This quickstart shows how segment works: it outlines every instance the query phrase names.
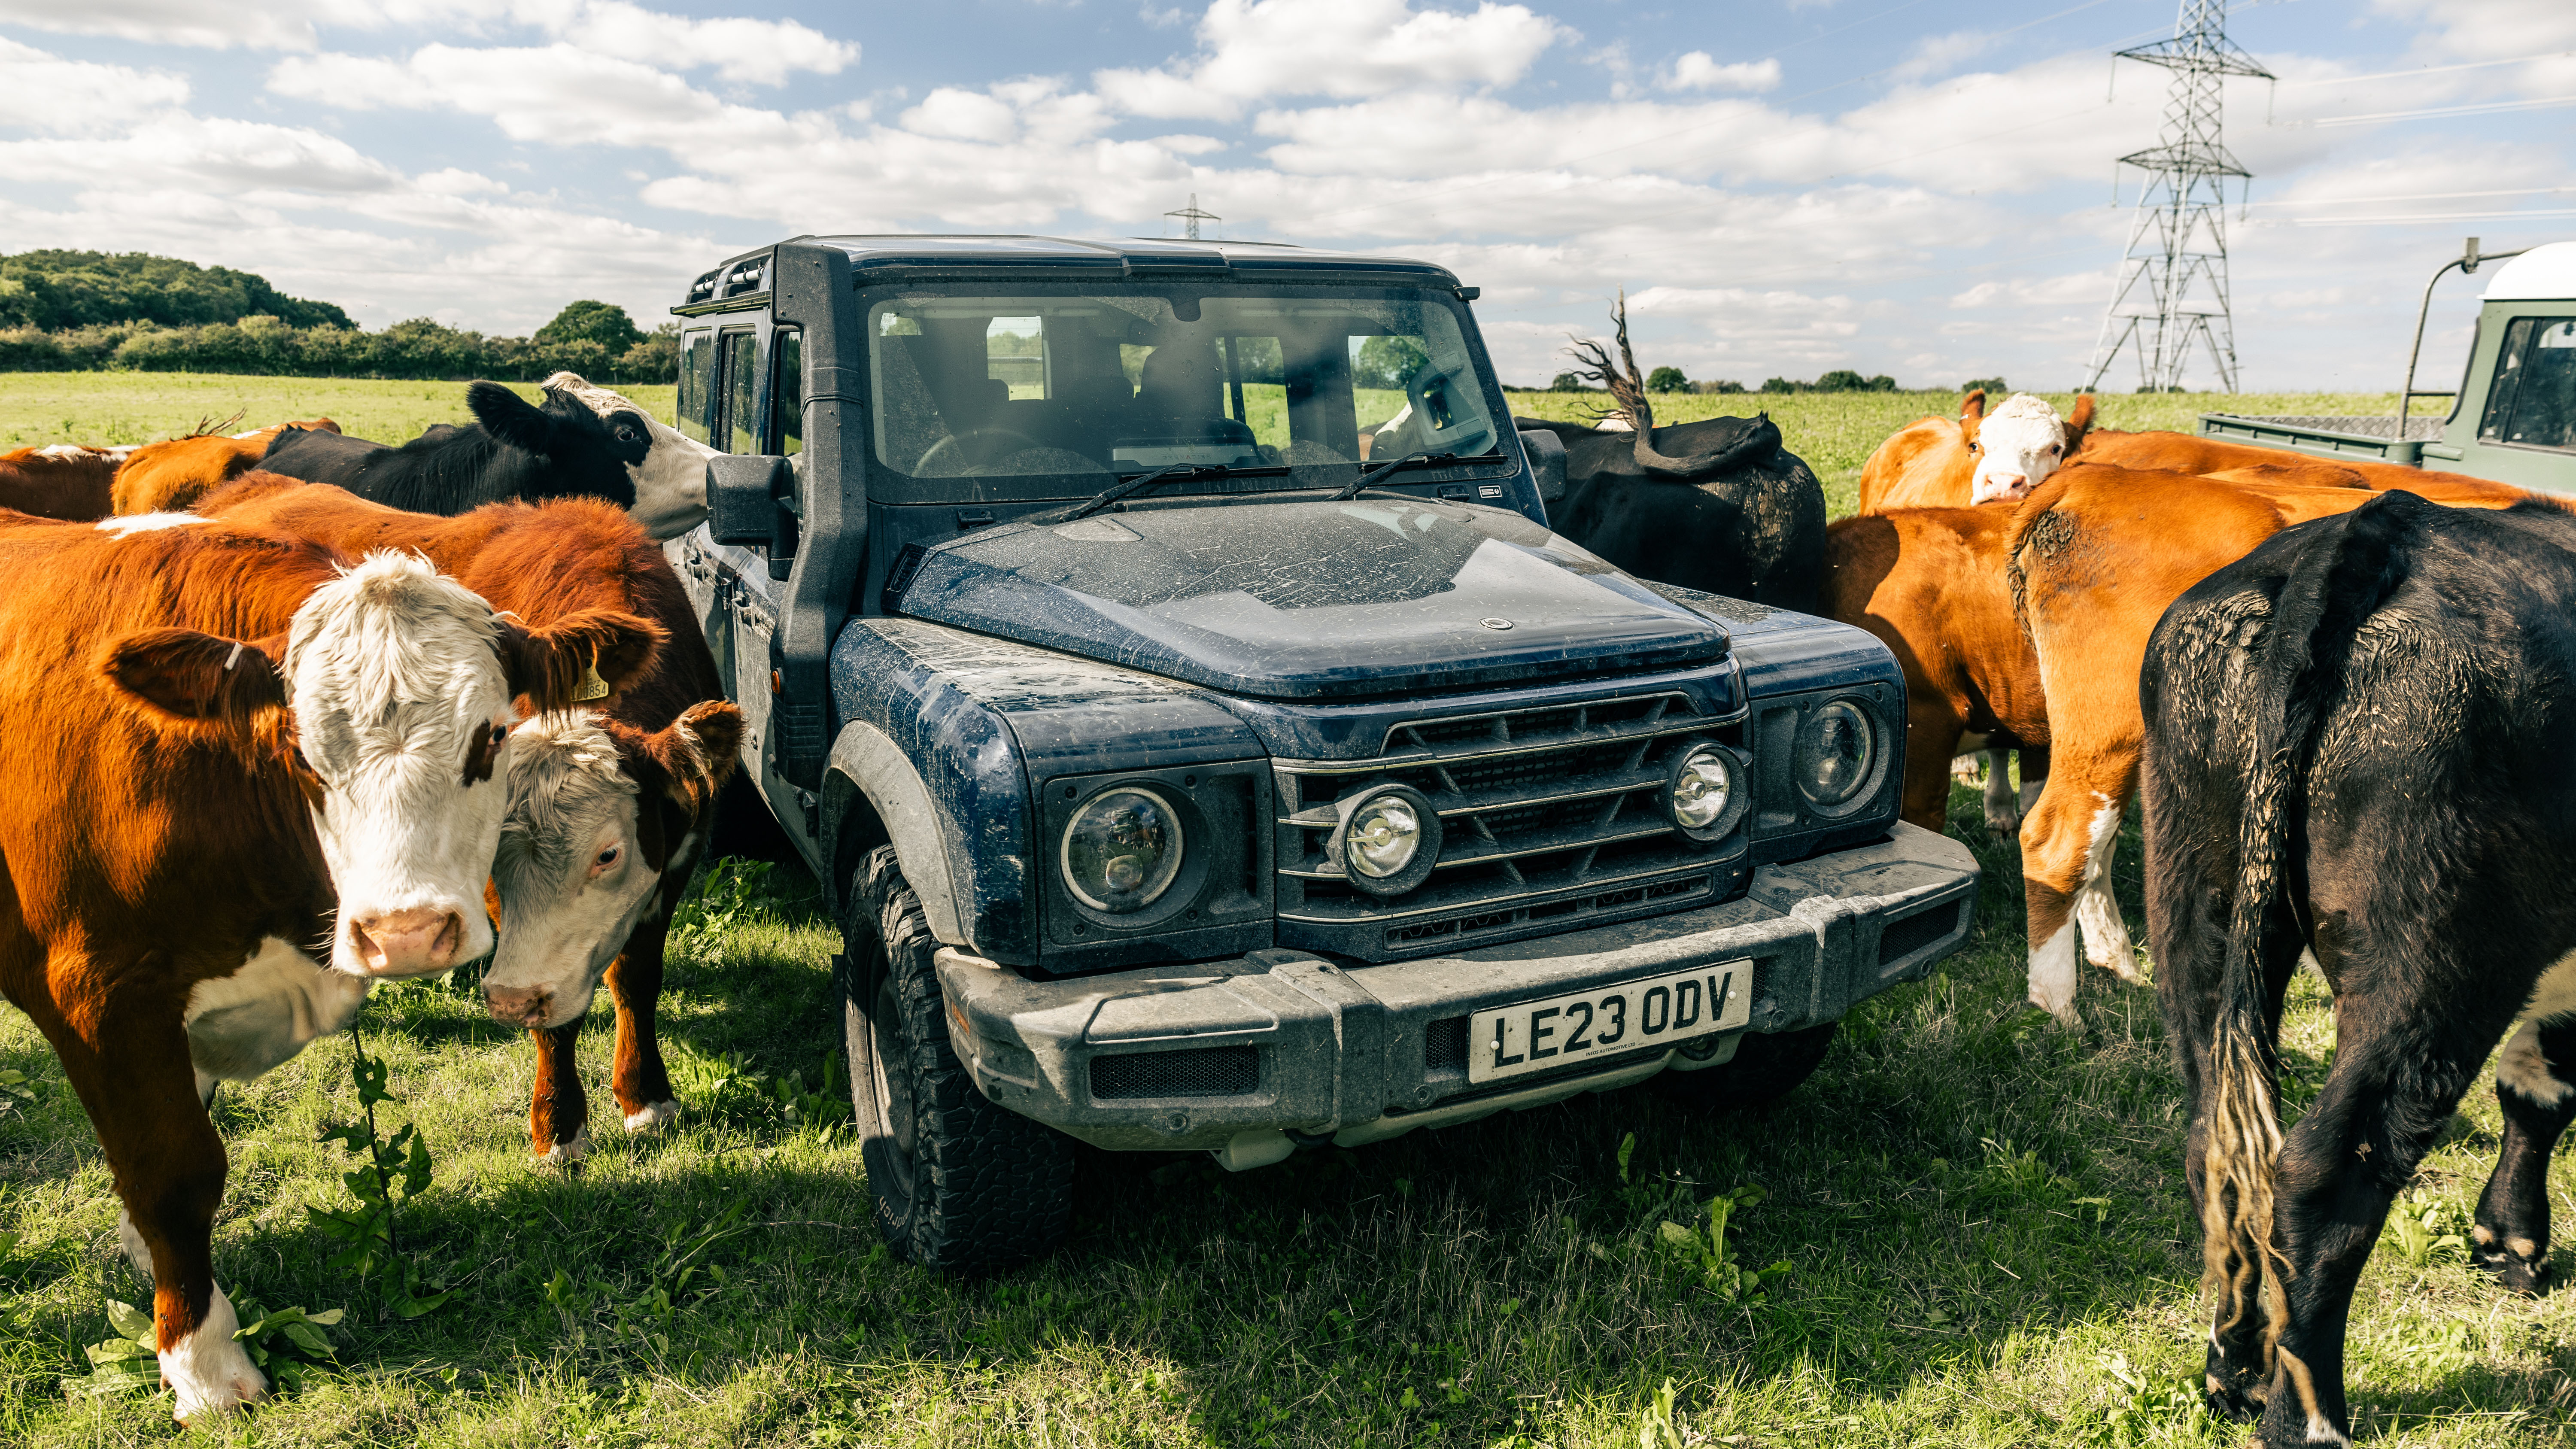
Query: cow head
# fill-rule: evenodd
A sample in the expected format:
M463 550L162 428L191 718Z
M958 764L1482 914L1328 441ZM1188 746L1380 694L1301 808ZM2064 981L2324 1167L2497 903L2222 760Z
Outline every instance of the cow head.
M593 669L614 689L644 667L663 634L659 627L624 614L593 611L532 632L496 616L486 603L417 557L384 551L345 571L306 598L283 637L249 643L173 628L119 640L105 662L110 679L162 715L230 735L246 753L270 755L298 775L339 904L331 965L359 977L414 975L446 969L491 949L491 929L479 904L506 806L504 771L520 697L539 709L570 707Z
M693 864L718 791L733 768L741 716L730 702L696 704L665 729L649 734L586 713L545 715L518 728L508 777L509 803L492 877L501 922L500 947L485 977L486 1004L496 1020L533 1028L556 1028L586 1013L596 987L638 924L665 906L663 883Z
M2062 420L2048 401L2030 394L2014 394L1991 413L1984 412L1985 394L1980 390L1970 394L1964 403L1959 427L1973 462L1970 502L2017 501L2026 496L2074 454L2093 419L2093 400L2090 394L2080 397L2071 416Z
M615 424L561 391L548 390L543 406L529 404L507 386L479 380L468 387L467 406L484 432L497 442L526 456L518 466L532 471L518 495L527 498L577 496L596 497L631 511L638 495L629 469L645 459L651 445L639 418Z
M628 465L636 497L629 509L650 537L659 541L687 532L708 516L704 466L718 451L651 417L621 394L589 383L572 372L559 372L544 380L550 395L560 392L575 398L613 426L641 429L650 444L641 461Z

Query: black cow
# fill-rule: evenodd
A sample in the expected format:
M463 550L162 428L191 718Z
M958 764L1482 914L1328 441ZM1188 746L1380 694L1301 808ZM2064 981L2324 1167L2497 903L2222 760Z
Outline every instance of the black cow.
M2186 1167L2205 1233L2205 1288L2214 1310L2206 1383L2213 1410L2259 1421L2263 1445L2349 1443L2342 1346L2353 1288L2395 1193L2407 1182L2499 1038L2522 1015L2497 1074L2504 1142L2475 1216L2474 1257L2510 1288L2536 1292L2548 1274L2547 1160L2576 1106L2576 670L2576 514L2539 500L2498 512L2447 509L2392 491L2350 513L2289 528L2180 597L2152 635L2142 674L2148 913L2158 986L2192 1105ZM2338 1048L2321 1094L2285 1139L2278 1128L2275 1057L2281 1002L2305 946L2336 991Z
M1782 447L1781 433L1766 415L1750 419L1725 417L1632 431L1598 431L1586 426L1515 417L1517 429L1554 431L1566 445L1566 484L1562 498L1548 502L1549 523L1557 532L1635 576L1800 611L1815 610L1822 574L1827 512L1819 483L1803 462Z
M436 425L398 448L330 433L290 428L273 440L260 468L310 482L334 484L376 502L414 512L454 516L490 502L577 496L599 497L632 511L637 503L634 471L653 447L652 433L641 414L621 413L605 417L564 389L548 386L543 407L531 405L508 387L479 380L467 389L467 405L477 424L467 427Z

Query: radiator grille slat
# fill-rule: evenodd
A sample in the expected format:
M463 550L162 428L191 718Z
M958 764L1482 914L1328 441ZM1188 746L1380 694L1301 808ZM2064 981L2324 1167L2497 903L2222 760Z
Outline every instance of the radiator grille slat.
M1091 1095L1096 1101L1245 1095L1258 1090L1260 1077L1259 1049L1248 1044L1173 1051L1094 1057L1090 1065Z

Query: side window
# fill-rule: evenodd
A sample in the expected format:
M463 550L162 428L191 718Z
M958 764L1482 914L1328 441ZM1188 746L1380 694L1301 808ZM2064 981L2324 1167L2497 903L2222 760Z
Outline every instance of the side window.
M721 334L717 374L721 408L709 442L720 450L728 453L759 452L761 444L761 419L757 409L759 384L758 341L755 333L744 331Z
M802 452L802 409L801 330L781 327L773 333L772 349L774 373L771 390L772 433L776 441L775 449L778 454L792 456Z
M2481 441L2563 450L2576 450L2576 319L2517 318L2508 323L2479 434Z
M986 377L1005 384L1010 400L1043 400L1049 397L1046 337L1043 317L998 317L989 322L986 333Z
M701 443L709 441L714 371L716 358L713 332L706 330L695 330L684 334L678 380L677 425L686 436Z

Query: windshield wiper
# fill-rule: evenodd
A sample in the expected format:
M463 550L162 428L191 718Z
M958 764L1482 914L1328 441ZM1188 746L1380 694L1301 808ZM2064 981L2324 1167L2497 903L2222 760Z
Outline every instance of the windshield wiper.
M1183 462L1169 465L1122 480L1085 502L1043 519L1031 519L1032 523L1059 524L1074 521L1121 502L1149 486L1176 475L1207 476L1223 476L1231 470L1224 465Z
M1417 465L1459 461L1459 455L1449 451L1436 452L1418 452L1405 455L1373 468L1361 474L1349 484L1331 496L1327 501L1348 501L1381 478L1403 468Z

